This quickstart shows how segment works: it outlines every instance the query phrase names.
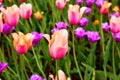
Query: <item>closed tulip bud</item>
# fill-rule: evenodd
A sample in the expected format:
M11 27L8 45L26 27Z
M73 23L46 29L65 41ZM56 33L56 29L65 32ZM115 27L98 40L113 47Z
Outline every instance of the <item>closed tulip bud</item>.
M58 31L56 31L54 32L52 36L52 37L51 41L49 35L45 34L44 37L48 40L49 44L49 52L51 57L55 59L62 59L60 58L64 57L68 50L68 34L67 30L63 29L62 29Z
M79 24L81 18L83 14L86 9L86 7L83 7L79 9L79 5L69 5L68 14L68 19L70 23L70 24L74 25Z
M111 32L115 33L120 32L120 16L118 17L112 16L110 20L110 28Z
M22 3L20 6L20 16L24 19L29 19L31 17L32 13L32 5L30 3L26 4L27 3Z
M29 33L25 35L21 32L18 32L18 34L16 33L12 33L13 41L14 47L16 51L20 54L25 54L31 46L32 44L32 39L33 37L31 33Z
M0 0L0 3L4 2L2 1L4 0Z
M64 9L64 8L66 4L69 0L56 0L56 7L61 10Z
M10 7L7 7L7 9L1 8L0 9L3 13L4 14L4 18L5 24L6 22L9 26L13 27L11 26L16 26L19 20L19 7L18 9L17 5L14 5Z
M86 18L82 18L80 21L80 25L81 27L85 27L87 24L88 23L88 19Z
M83 3L83 0L76 0L76 2L79 6L80 5Z
M0 73L2 73L4 69L8 67L8 63L7 62L1 63L0 61Z
M110 27L107 22L103 23L102 24L102 28L104 32L107 32L110 28Z
M91 12L92 11L91 8L87 8L85 11L85 14L88 16Z
M106 1L105 0L100 9L100 13L103 14L107 14L109 9L111 5L111 3L109 3Z
M116 33L112 33L112 36L116 42L120 42L120 32Z
M61 29L66 29L67 28L67 24L63 22L58 22L55 24L56 28Z
M7 1L11 3L12 1L13 0L9 0Z
M95 3L98 8L102 8L101 7L104 2L104 0L96 0L96 2Z

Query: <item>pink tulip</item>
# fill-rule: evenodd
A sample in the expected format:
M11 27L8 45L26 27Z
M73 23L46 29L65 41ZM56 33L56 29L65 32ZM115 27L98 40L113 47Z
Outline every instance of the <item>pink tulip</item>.
M87 8L85 7L83 7L79 9L79 5L69 5L68 14L68 19L70 23L70 24L74 25L79 24L81 18L84 12Z
M111 5L111 3L109 3L106 1L105 0L100 9L100 13L103 14L107 14L109 9Z
M118 17L112 16L110 20L110 29L113 33L117 33L120 32L120 16Z
M1 10L4 14L4 18L5 24L6 22L9 26L13 27L11 26L16 26L19 20L19 7L18 9L17 5L14 5L10 7L7 7L7 9L1 8Z
M24 19L29 19L31 17L32 13L32 5L28 3L29 4L24 3L20 5L20 16Z
M67 30L63 29L62 30L56 31L53 33L51 41L49 35L45 34L44 37L48 40L49 44L49 52L51 57L55 59L60 59L65 56L66 53L68 49L68 39L67 41L68 37L68 33Z
M0 0L0 3L4 2L2 1L4 0Z
M25 2L27 0L19 0L19 2Z
M4 32L3 31L3 22L2 17L2 13L0 13L0 33Z
M32 44L32 39L33 37L31 33L29 33L25 35L21 32L18 32L18 34L16 33L12 33L12 36L14 40L13 41L14 47L16 51L20 54L25 54L31 46Z
M61 10L64 9L64 8L66 4L69 0L56 0L56 7Z

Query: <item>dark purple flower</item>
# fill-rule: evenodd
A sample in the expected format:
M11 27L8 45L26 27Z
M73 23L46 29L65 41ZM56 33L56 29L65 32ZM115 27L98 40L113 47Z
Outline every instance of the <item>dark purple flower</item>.
M55 25L57 29L66 29L67 28L67 24L63 22L57 22Z
M7 62L1 63L0 61L0 73L2 73L5 68L8 67L8 63Z
M33 47L36 47L37 43L39 43L39 42L43 36L43 33L33 32L32 33L33 37L32 42Z
M80 26L83 27L87 25L88 21L88 19L86 18L82 18L80 21Z
M110 19L112 16L118 17L120 15L118 14L120 13L116 12L113 14L109 14Z
M46 80L44 79L38 75L37 74L33 74L30 78L30 80Z
M98 8L101 8L101 6L104 2L104 0L96 0L96 2L95 3Z
M88 15L90 14L92 10L90 9L92 8L88 8L85 10L85 14Z
M107 22L103 23L102 24L102 28L104 32L107 32L110 28L110 27Z
M79 6L80 5L83 3L83 0L76 0L76 2Z
M97 33L99 32L91 31L87 31L86 33L88 40L89 41L93 43L99 40L100 38L99 34Z
M55 31L60 30L57 28L53 28L51 31L52 35Z
M91 7L93 5L94 1L95 0L86 0L86 5L87 7Z
M120 42L120 32L116 33L112 33L112 36L116 42Z
M82 39L85 35L85 30L82 28L80 27L74 30L74 34L77 38Z
M5 23L3 26L3 32L7 35L8 35L12 32L11 31L15 29L15 27L10 27L9 25Z

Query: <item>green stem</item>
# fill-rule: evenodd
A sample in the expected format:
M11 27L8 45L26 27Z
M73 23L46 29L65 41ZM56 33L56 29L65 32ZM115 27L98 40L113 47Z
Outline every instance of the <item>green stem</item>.
M36 62L38 67L42 74L45 79L46 79L46 77L42 69L42 68L39 63L35 52L33 46L32 49Z
M114 56L115 58L114 53L114 49L115 45L114 47L115 42L113 40L112 51L112 56L113 60L112 58L113 69L114 79L116 80L116 73L115 64L115 60Z
M72 43L73 47L72 45L73 49L73 52L75 64L78 71L78 73L80 77L81 80L83 80L80 69L79 69L76 56L75 52L74 39L74 26L71 27L73 27L72 34Z
M106 60L104 59L106 54L105 53L104 38L104 36L102 28L102 13L100 16L100 27L99 27L101 39L100 41L101 45L102 54L101 54L103 57L104 61ZM105 80L107 80L106 67L107 66L103 66L104 70Z
M56 62L56 70L57 80L58 80L58 60L54 61Z

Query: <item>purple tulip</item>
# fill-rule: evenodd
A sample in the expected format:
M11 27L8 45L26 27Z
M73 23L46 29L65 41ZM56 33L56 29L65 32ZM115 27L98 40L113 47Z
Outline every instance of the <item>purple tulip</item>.
M74 30L74 34L77 38L82 39L85 35L85 30L82 28L80 27Z
M3 26L3 32L7 35L8 35L12 32L11 31L15 29L15 27L10 27L9 25L5 23Z
M110 27L107 22L103 23L102 24L102 28L104 32L107 32L110 28Z
M0 61L0 73L2 73L4 69L8 67L8 63L7 62L1 63Z
M104 0L96 0L96 2L95 3L98 8L101 8L101 6L104 2Z
M76 0L76 2L79 6L80 5L83 3L83 0Z
M116 33L117 34L113 33L112 32L112 36L116 42L120 42L120 32Z
M44 79L38 75L37 74L33 74L30 78L30 80L46 80Z
M52 35L55 31L60 30L57 28L53 28L51 31Z
M57 22L55 25L57 29L66 29L67 28L67 24L63 22Z
M87 8L85 11L85 14L88 16L91 12L92 11L91 8Z
M32 33L33 37L32 42L33 47L36 47L37 43L39 43L39 42L43 36L43 33L33 32Z
M88 19L86 18L82 18L80 21L80 26L83 27L87 25L88 21Z
M110 19L112 16L119 17L119 13L117 12L114 13L109 15Z
M86 5L87 7L91 7L93 5L94 1L95 0L86 0Z
M100 38L99 34L97 33L99 32L91 31L87 31L86 33L88 40L89 41L93 43L99 40Z

